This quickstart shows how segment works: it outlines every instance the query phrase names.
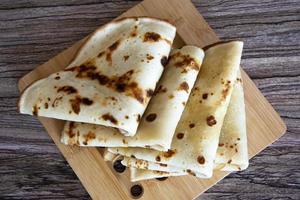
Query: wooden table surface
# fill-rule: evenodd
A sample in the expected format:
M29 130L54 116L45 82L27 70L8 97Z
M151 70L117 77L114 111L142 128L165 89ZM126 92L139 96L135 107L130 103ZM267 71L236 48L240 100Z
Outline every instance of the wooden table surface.
M111 20L139 2L132 0L127 1L111 0L101 1L87 0L83 1L75 0L71 1L63 0L20 0L16 1L0 0L0 199L91 199L71 169L39 122L34 117L18 114L16 106L19 95L16 82L24 75L85 36L101 25ZM243 172L233 173L202 195L199 199L300 199L300 25L300 0L277 1L267 0L220 0L216 1L202 0L193 2L211 26L222 39L239 39L245 42L242 64L246 71L287 124L288 130L283 137L251 160L249 168Z

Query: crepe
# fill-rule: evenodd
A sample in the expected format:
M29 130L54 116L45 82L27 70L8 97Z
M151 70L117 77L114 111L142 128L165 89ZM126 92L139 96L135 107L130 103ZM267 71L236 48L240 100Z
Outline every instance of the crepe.
M216 157L214 161L214 170L229 171L237 171L246 169L249 161L248 154L247 142L246 127L245 110L244 95L241 76L239 70L237 79L236 79L231 98L226 115L225 116L220 136L219 145L217 151ZM138 181L156 178L175 176L186 175L189 173L184 169L174 166L161 164L161 163L145 161L146 160L140 160L130 157L120 157L123 159L122 164L130 168L131 176L131 181ZM116 156L118 155L110 152L106 152L111 155Z
M169 54L173 40L175 36L176 28L167 22L156 19L141 17L143 18L126 18L109 23L95 31L87 40L80 49L72 62L68 65L66 69L53 74L46 78L37 81L27 88L21 96L19 103L20 113L60 119L96 124L119 129L124 135L131 136L135 134L141 118L146 108L155 88L157 82L161 76Z
M237 171L246 169L249 165L248 150L247 146L246 121L245 105L243 88L241 75L240 71L239 71L231 98L229 106L225 117L220 136L220 139L217 151L217 154L214 162L215 164L214 168L219 170L226 171Z
M228 106L234 83L237 77L237 73L239 68L243 44L244 43L237 41L218 44L209 48L205 52L205 57L199 75L178 125L175 132L174 138L172 142L171 149L166 152L161 152L149 149L135 148L108 148L108 151L128 157L134 156L136 159L145 160L152 162L157 162L178 167L184 169L189 173L202 178L211 178L214 165L214 161L219 141L220 133L223 122Z
M159 82L154 95L151 100L143 116L136 135L132 137L125 137L124 135L120 134L118 130L103 126L85 123L67 122L63 131L61 140L64 144L84 146L120 147L146 147L162 151L167 151L171 146L172 139L177 125L184 109L189 96L198 74L204 55L203 50L197 47L191 46L185 46L180 49L176 49L171 52L169 61Z
M150 170L139 169L131 167L130 170L130 178L131 182L133 182L145 180L157 178L161 178L165 177L176 176L186 175L186 173L172 172L164 172L160 171Z
M245 111L244 96L242 84L242 80L239 71L238 77L236 80L227 112L225 116L220 136L219 145L217 151L216 157L214 161L214 170L229 171L237 171L246 169L248 165L248 157L246 127ZM122 164L130 168L131 176L131 181L138 181L156 178L185 175L190 174L184 169L174 166L161 164L161 163L145 161L146 160L140 160L130 157L120 157L123 159ZM111 155L116 156L118 154L113 154L109 152L106 152Z
M247 143L246 126L245 109L244 96L241 76L239 70L238 76L235 82L230 102L224 120L220 135L219 143L215 160L214 161L214 169L224 171L237 171L246 169L249 161ZM155 170L167 172L186 172L186 170L179 167L174 166L170 165L166 165L158 162L151 162L144 160L140 160L130 157L124 157L122 162L125 166L138 168L143 169Z
M152 170L140 169L132 167L130 167L130 176L131 182L156 178L159 178L171 176L177 176L184 175L187 173L171 172L165 172ZM103 156L105 161L115 162L115 161L120 159L124 159L124 157L120 155L114 154L110 152L105 149Z

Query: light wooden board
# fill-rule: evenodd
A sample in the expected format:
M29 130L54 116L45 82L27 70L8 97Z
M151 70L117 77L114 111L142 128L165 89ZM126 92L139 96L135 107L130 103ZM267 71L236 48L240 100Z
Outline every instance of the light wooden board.
M83 148L66 146L60 143L60 133L63 125L63 121L39 117L39 119L62 153L93 199L126 199L130 198L130 188L133 183L129 183L128 172L122 174L118 174L111 170L111 166L103 160L99 149L95 148ZM146 0L126 12L121 16L149 16L167 19L176 26L178 35L176 39L175 46L180 46L183 44L190 44L202 47L217 41L219 39L189 0ZM285 133L286 127L278 115L266 100L246 74L243 72L246 107L249 148L250 157L254 156ZM144 188L144 193L141 199L191 199L199 195L227 175L228 173L216 172L212 179L203 180L190 176L178 177L174 177L162 182L152 180L141 182ZM23 77L19 82L19 88L22 92L28 85L34 81L47 76L66 67L75 54L77 50L84 40L84 39L37 68Z

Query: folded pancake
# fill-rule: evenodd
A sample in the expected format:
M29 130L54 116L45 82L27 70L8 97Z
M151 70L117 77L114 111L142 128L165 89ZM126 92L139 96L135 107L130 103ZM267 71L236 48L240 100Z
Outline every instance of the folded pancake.
M118 147L147 147L162 151L167 151L171 146L172 140L176 127L184 109L192 88L194 84L201 66L204 55L203 50L197 47L191 46L185 46L180 49L173 50L170 55L170 57L162 76L146 110L137 131L136 135L132 137L127 137L122 134L116 129L93 124L73 122L67 122L63 131L61 141L66 144L72 145L87 146Z
M109 23L95 31L87 40L80 49L72 62L68 65L66 69L53 74L48 77L35 82L25 90L20 99L19 104L20 113L95 124L117 128L125 135L131 136L135 134L141 118L146 108L155 88L157 82L161 76L169 54L173 40L175 36L176 28L167 22L156 19L141 17L143 18L126 18Z
M164 172L160 171L150 170L139 169L131 167L130 170L130 176L131 182L139 181L144 180L152 179L156 178L160 178L173 176L177 176L186 175L186 173L172 172Z
M189 173L202 178L208 178L212 176L213 167L219 141L220 133L225 115L229 104L234 83L237 77L237 73L239 68L243 44L244 43L236 41L218 44L209 48L205 52L205 57L199 75L178 125L175 132L174 138L172 142L171 149L166 152L162 152L154 150L141 148L107 148L110 152L123 155L129 157L133 156L138 159L170 165L185 169Z
M175 176L186 175L186 173L172 172L166 172L151 170L142 169L134 168L133 167L128 169L130 169L130 176L131 182L156 178L159 178L171 176ZM107 151L107 149L105 149L104 154L103 156L105 161L115 162L116 160L123 159L123 156L111 153L112 152Z
M214 161L214 169L224 171L237 171L246 169L248 165L248 158L247 141L246 128L245 109L244 96L242 84L242 80L239 72L238 78L236 79L230 102L227 112L225 116L220 136L219 145L217 151L216 157ZM133 168L146 169L150 172L144 171L142 172L148 180L148 176L153 174L152 170L155 171L170 172L174 173L177 172L181 174L186 173L187 175L187 170L178 167L164 164L157 162L151 162L144 160L140 160L130 157L124 157L122 163L124 165ZM164 176L170 176L170 174L164 174ZM159 173L155 173L156 177Z
M243 170L247 168L249 163L247 142L246 125L246 118L244 96L241 75L239 71L231 98L227 113L226 114L220 135L220 139L215 160L215 169L226 171L234 171Z

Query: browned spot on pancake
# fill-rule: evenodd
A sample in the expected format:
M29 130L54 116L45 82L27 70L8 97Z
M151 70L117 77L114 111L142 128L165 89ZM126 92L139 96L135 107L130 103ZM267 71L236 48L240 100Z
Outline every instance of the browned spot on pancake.
M144 36L143 42L158 42L161 38L161 37L158 33L152 32L146 32Z
M195 124L194 123L190 123L189 126L190 128L194 128L195 126Z
M50 101L51 100L48 96L47 100Z
M220 144L217 146L221 147L225 145L223 143L218 143Z
M172 94L168 96L169 99L173 99L174 97L174 95Z
M179 87L179 90L183 90L187 92L187 94L189 90L189 86L187 82L185 81L181 83Z
M229 164L233 161L231 159L227 162Z
M63 97L61 96L57 97L56 97L52 103L52 107L56 107L59 101L62 100Z
M239 168L238 166L238 170L241 170L240 166Z
M216 124L217 122L215 118L213 118L215 117L211 115L206 118L206 119L208 126L212 126Z
M110 46L108 48L111 52L116 50L118 47L120 43L120 41L119 40L115 42Z
M91 140L92 140L96 138L96 137L95 133L91 132L88 132L88 134L84 135L85 142L84 140L83 144L86 145L87 145L90 139Z
M167 88L162 86L161 84L156 90L154 93L154 95L158 94L159 93L166 93L167 92Z
M184 133L177 133L177 136L176 134L177 139L182 139L184 137Z
M147 53L146 58L149 60L155 59L154 58L152 55L148 54Z
M224 85L225 87L222 91L222 98L225 99L226 99L227 96L230 88L231 87L230 82L231 81L226 81L228 82Z
M210 95L213 95L213 93L210 93Z
M176 150L170 150L170 148L167 152L163 152L163 154L162 155L167 158L169 158L173 156L176 152Z
M143 97L147 94L144 94L143 89L141 89L137 83L131 80L134 73L134 70L130 70L120 76L113 76L109 77L97 71L95 66L91 65L91 63L87 63L73 69L67 69L68 71L73 70L71 71L76 71L78 72L76 76L78 78L94 80L98 81L100 85L103 85L114 90L115 90L120 93L125 93L126 96L130 96L134 98L138 101L143 104L144 102L145 97Z
M137 122L140 122L141 120L141 115L139 113L137 116Z
M163 167L167 167L168 165L167 164L159 163L159 165Z
M135 82L133 82L129 84L128 87L132 93L134 98L142 104L144 103L144 99L143 90L139 88L137 83Z
M129 119L129 116L127 115L126 114L125 119Z
M151 122L155 120L157 116L155 113L152 113L146 116L146 121Z
M93 101L87 98L82 98L81 101L82 104L87 105L92 105L93 103Z
M161 63L163 67L164 65L164 67L168 64L168 60L167 56L163 56L161 59Z
M174 66L177 67L183 68L183 71L184 69L186 73L189 69L193 69L198 71L200 69L200 65L196 62L196 60L188 55L183 55L179 52L178 52L174 54L173 53L172 58L176 58L176 56L178 60L179 61L175 62Z
M162 161L161 160L160 156L158 156L160 155L156 156L155 160L158 162Z
M237 82L238 82L242 83L242 79L241 78L237 78L236 81Z
M202 101L202 100L200 100L199 102L201 105Z
M198 156L197 159L198 163L202 165L205 163L205 158L202 156Z
M220 153L221 156L225 155L223 154L225 153Z
M238 149L236 147L235 150L236 154L238 151Z
M186 102L182 102L182 105L185 106L186 104Z
M131 38L132 37L136 37L137 35L137 33L138 32L134 31L130 33Z
M124 139L122 139L123 144L128 144L128 142Z
M197 175L193 172L191 171L193 170L187 169L187 173L193 176L195 176Z
M149 98L153 96L154 92L152 89L147 89L146 92L148 98L149 96Z
M77 89L73 88L75 87L69 86L63 86L59 88L58 87L57 92L64 92L68 94L70 94L77 93Z
M124 61L127 61L128 60L130 56L128 55L124 55L123 57Z
M49 106L47 102L45 103L44 104L44 108L47 109L48 109Z
M71 99L70 101L72 109L75 114L79 114L80 110L80 108L81 98L76 97L75 99Z
M74 122L70 122L69 125L68 134L70 138L73 138L75 136L75 132L74 134L73 130L75 127L75 123Z
M102 52L100 52L97 56L98 58L102 57L105 53L103 50Z
M230 145L230 148L233 148L233 145Z
M35 105L33 107L32 113L34 116L38 116L38 107L39 106Z
M204 93L202 96L203 99L207 99L208 95L207 93Z
M55 79L55 80L59 80L60 78L60 76L56 76Z
M83 104L89 106L93 104L93 101L89 99L84 97L82 99L78 94L74 99L70 99L71 107L73 111L75 114L79 114L80 110L80 104Z
M130 156L130 157L135 159L136 157L133 155Z
M110 63L112 63L112 52L107 52L106 55L106 61Z
M108 47L108 52L106 52L106 62L107 60L110 64L112 61L112 54L118 47L120 43L119 39L118 41L114 42L111 46Z
M113 117L110 113L105 113L107 114L102 115L102 119L106 121L109 121L114 124L117 125L118 123L117 119Z

